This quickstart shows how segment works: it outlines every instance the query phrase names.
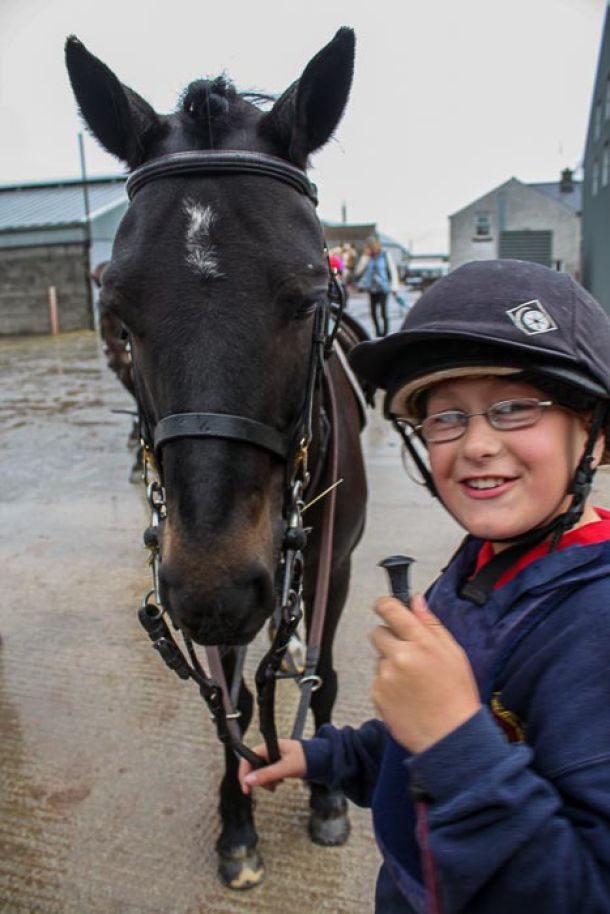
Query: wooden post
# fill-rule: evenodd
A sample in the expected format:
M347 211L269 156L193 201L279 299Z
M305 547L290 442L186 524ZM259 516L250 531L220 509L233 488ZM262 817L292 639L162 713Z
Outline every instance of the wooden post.
M58 313L57 294L57 290L55 286L48 286L48 299L49 311L50 329L51 335L57 335L59 331Z

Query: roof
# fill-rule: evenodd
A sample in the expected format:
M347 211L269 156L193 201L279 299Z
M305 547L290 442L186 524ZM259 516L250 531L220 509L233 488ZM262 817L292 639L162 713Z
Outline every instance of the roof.
M16 185L0 185L0 232L8 232L41 228L55 228L78 225L85 221L85 207L83 182L77 179L44 183L32 183ZM128 201L124 188L126 179L123 175L89 179L87 183L89 202L90 218Z
M408 249L398 241L394 239L390 236L382 232L377 232L379 240L383 247L393 247L398 248L403 255L408 255L409 253Z
M384 248L398 248L404 256L409 254L408 249L398 241L379 230L376 222L362 223L352 223L336 222L323 219L322 224L327 240L331 242L342 241L348 241L357 243L365 241L370 235L376 235Z
M582 209L582 182L573 180L570 191L562 191L560 182L529 183L527 186L540 191L555 201L568 206L580 213Z
M573 191L567 192L561 192L561 181L536 183L525 183L514 176L476 199L449 216L451 219L474 206L485 197L495 194L506 188L514 182L523 186L543 193L555 202L562 204L580 214L582 209L582 181L572 180Z

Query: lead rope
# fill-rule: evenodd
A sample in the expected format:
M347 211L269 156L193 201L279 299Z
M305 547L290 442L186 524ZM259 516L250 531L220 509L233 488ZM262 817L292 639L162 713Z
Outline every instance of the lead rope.
M301 691L300 699L291 737L298 740L303 732L312 692L321 687L322 681L317 672L329 590L338 478L338 447L336 399L328 366L345 305L345 293L330 266L328 251L325 247L325 255L329 263L329 305L317 314L312 353L311 381L306 403L307 425L310 431L309 439L302 443L303 486L307 486L310 481L307 469L307 449L311 440L313 397L320 371L325 394L331 444L330 485L319 497L327 497L323 516L321 542L312 615L308 633L304 671L301 676L290 673L282 675L279 670L302 615L302 551L306 542L306 534L303 527L302 514L305 509L302 500L302 488L298 499L293 498L293 511L299 522L289 522L287 537L293 533L298 554L297 561L299 590L283 593L281 620L272 647L260 664L256 674L260 729L266 743L270 762L279 761L280 754L275 723L275 691L278 678L296 678ZM331 309L334 305L334 327L330 329ZM289 556L293 544L288 540L287 551Z
M323 378L330 428L330 471L329 476L332 488L328 492L324 508L320 554L311 623L309 629L304 673L299 682L301 694L291 738L300 739L303 732L312 694L323 684L316 672L319 658L328 600L336 508L339 456L337 424L337 406L335 393L327 363Z

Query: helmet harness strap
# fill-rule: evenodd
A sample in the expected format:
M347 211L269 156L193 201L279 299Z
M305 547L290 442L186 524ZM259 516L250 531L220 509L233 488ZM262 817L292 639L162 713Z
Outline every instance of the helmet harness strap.
M530 530L515 539L506 540L498 539L491 542L511 542L510 546L495 555L472 579L465 582L460 589L460 596L480 605L485 604L501 576L530 549L552 535L548 552L555 551L564 533L575 526L581 519L592 484L596 469L593 465L593 453L599 435L607 420L609 408L605 402L599 400L595 407L584 451L576 469L568 490L572 497L570 505L566 511L542 527ZM415 448L408 434L393 417L393 425L398 431L432 495L440 500L430 471Z

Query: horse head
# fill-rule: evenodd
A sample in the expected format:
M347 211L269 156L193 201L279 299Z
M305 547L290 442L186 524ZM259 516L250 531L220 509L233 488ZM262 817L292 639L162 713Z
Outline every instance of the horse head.
M139 188L117 232L111 262L104 274L101 307L120 320L129 334L140 407L149 429L172 414L211 412L253 419L289 438L298 423L307 387L315 312L328 291L328 270L321 228L311 198L288 182L258 173L199 174L163 171ZM164 442L160 456L167 511L160 540L160 583L163 602L176 623L200 644L236 644L250 641L274 608L275 572L284 531L283 509L287 470L286 460L271 451L242 440L177 438ZM73 89L85 122L104 147L134 170L184 153L209 150L260 153L304 171L310 154L327 142L341 118L351 86L354 51L354 32L344 28L309 63L298 80L266 111L222 77L190 83L174 114L160 115L72 36L66 43L66 60Z

